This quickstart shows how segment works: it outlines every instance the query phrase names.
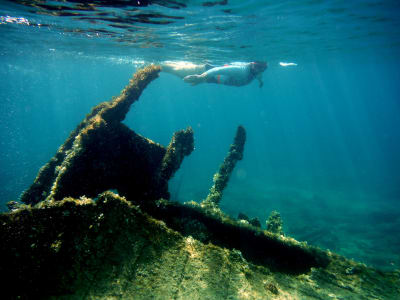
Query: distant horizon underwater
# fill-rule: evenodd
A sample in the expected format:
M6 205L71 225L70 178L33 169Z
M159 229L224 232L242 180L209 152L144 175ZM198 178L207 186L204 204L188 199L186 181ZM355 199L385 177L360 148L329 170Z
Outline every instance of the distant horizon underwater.
M164 73L147 87L138 102L133 105L124 123L136 132L166 146L174 131L192 126L195 138L195 151L186 158L181 167L169 184L171 199L182 202L204 200L212 184L212 179L228 150L238 125L243 125L248 133L243 160L237 164L221 202L221 208L235 218L241 212L251 217L258 217L265 229L265 221L273 210L279 211L282 217L285 234L332 251L383 270L400 269L400 82L399 45L391 48L367 47L354 48L347 51L331 51L294 55L280 58L277 52L269 59L268 52L257 54L268 61L269 66L263 75L264 86L259 89L257 81L241 88L211 84L191 86L177 77ZM1 210L6 211L6 202L17 199L33 181L40 167L45 164L92 107L117 95L128 82L133 72L142 66L139 48L134 60L127 56L91 54L90 48L84 49L82 53L65 49L23 45L18 51L12 51L16 44L4 45L0 47L0 162ZM144 63L162 61L163 57L154 55ZM283 67L279 62L295 62L296 66ZM0 32L7 33L7 24L0 24ZM230 54L227 63L235 58Z

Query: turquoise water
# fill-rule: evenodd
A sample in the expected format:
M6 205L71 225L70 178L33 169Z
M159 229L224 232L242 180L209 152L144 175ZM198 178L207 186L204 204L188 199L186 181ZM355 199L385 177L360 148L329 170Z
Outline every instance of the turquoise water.
M267 60L270 66L263 75L264 86L259 89L257 81L240 88L209 84L190 86L177 77L164 73L145 90L124 121L129 127L163 145L167 145L174 131L190 126L194 128L196 149L185 161L169 185L172 199L183 201L205 199L212 184L212 178L228 150L237 126L241 124L248 130L244 158L236 167L220 206L234 217L241 211L252 217L257 216L263 224L272 210L280 211L287 234L383 269L400 269L400 116L400 5L395 1L295 1L284 1L276 4L272 1L153 1L147 6L131 6L135 1L105 7L106 1L94 1L98 6L78 6L77 2L45 1L40 6L34 5L35 1L24 1L25 5L2 1L0 5L0 197L3 211L8 200L17 200L21 192L31 184L41 166L49 160L68 135L89 111L91 107L118 94L127 83L133 71L144 63L174 60L220 64L236 61ZM292 62L298 65L285 67L279 62Z

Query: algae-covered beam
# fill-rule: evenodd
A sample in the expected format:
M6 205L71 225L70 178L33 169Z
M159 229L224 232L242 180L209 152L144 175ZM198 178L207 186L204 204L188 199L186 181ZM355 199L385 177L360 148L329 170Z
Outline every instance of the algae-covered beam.
M158 191L159 198L169 199L170 195L167 189L168 187L168 182L179 168L185 156L189 156L194 149L194 142L193 129L189 126L186 130L182 130L175 132L168 146L167 146L165 154L161 161L160 168L158 175L158 184L157 184L160 188L159 193ZM162 187L164 187L164 191L160 191Z
M220 201L222 197L223 191L227 185L231 174L237 162L243 158L243 154L246 137L246 133L243 126L238 126L234 140L234 143L230 147L228 154L225 158L223 163L220 167L219 171L215 174L213 180L214 184L210 190L210 192L207 197L203 202L208 203L213 203L218 206Z
M166 180L171 179L174 174L179 168L185 156L189 156L194 149L194 143L193 130L190 126L185 130L181 130L175 133L172 138L170 143L167 148L166 153L164 157L162 162L160 176Z
M118 97L113 99L110 103L109 107L102 109L99 113L106 122L120 122L124 120L126 115L128 112L132 103L138 100L141 94L150 82L157 78L160 71L161 71L161 66L151 65L138 71L137 71L131 79L128 85L124 89Z

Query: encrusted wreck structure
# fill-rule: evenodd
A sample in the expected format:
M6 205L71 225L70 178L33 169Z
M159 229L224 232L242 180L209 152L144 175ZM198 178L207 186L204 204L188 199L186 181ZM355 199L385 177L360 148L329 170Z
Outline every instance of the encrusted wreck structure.
M236 165L237 161L242 160L246 138L246 134L245 130L243 126L239 126L237 129L233 144L231 145L228 153L218 171L213 178L214 185L211 187L210 192L207 197L203 202L205 205L210 204L214 204L218 206L220 201L222 197L223 191L227 185L231 174L233 170Z
M150 66L137 72L119 96L95 106L92 110L70 135L54 156L46 165L42 167L32 186L22 194L21 201L27 204L36 204L44 200L61 200L66 196L78 197L82 196L95 197L100 193L106 190L113 189L132 200L141 200L165 198L169 198L167 185L168 181L178 169L184 157L192 152L194 148L193 129L189 128L175 133L168 147L166 148L148 139L137 134L122 123L132 104L139 99L142 92L151 81L158 77L160 67Z
M234 219L223 213L218 206L231 171L243 155L245 132L243 127L238 128L236 137L216 177L208 198L201 203L191 202L183 204L168 200L168 181L178 169L184 157L193 151L193 132L190 128L175 133L170 143L166 148L134 132L121 123L133 102L137 101L144 88L157 77L160 70L157 66L149 66L137 72L120 96L96 106L71 134L55 155L40 171L33 184L20 198L26 205L11 204L12 211L0 215L0 271L3 275L1 296L5 299L231 299L398 299L400 294L400 272L383 273L330 252L313 247L282 235L280 218L276 218L268 231ZM119 195L112 193L110 189L118 191Z

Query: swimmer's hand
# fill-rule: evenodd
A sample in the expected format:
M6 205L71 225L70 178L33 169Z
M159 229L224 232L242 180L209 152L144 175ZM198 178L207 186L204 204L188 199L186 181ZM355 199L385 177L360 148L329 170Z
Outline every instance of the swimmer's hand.
M205 76L199 75L189 75L183 78L184 82L192 84L193 86L201 83L205 81Z
M260 74L257 78L259 82L259 87L260 89L263 85L263 81L261 76Z

